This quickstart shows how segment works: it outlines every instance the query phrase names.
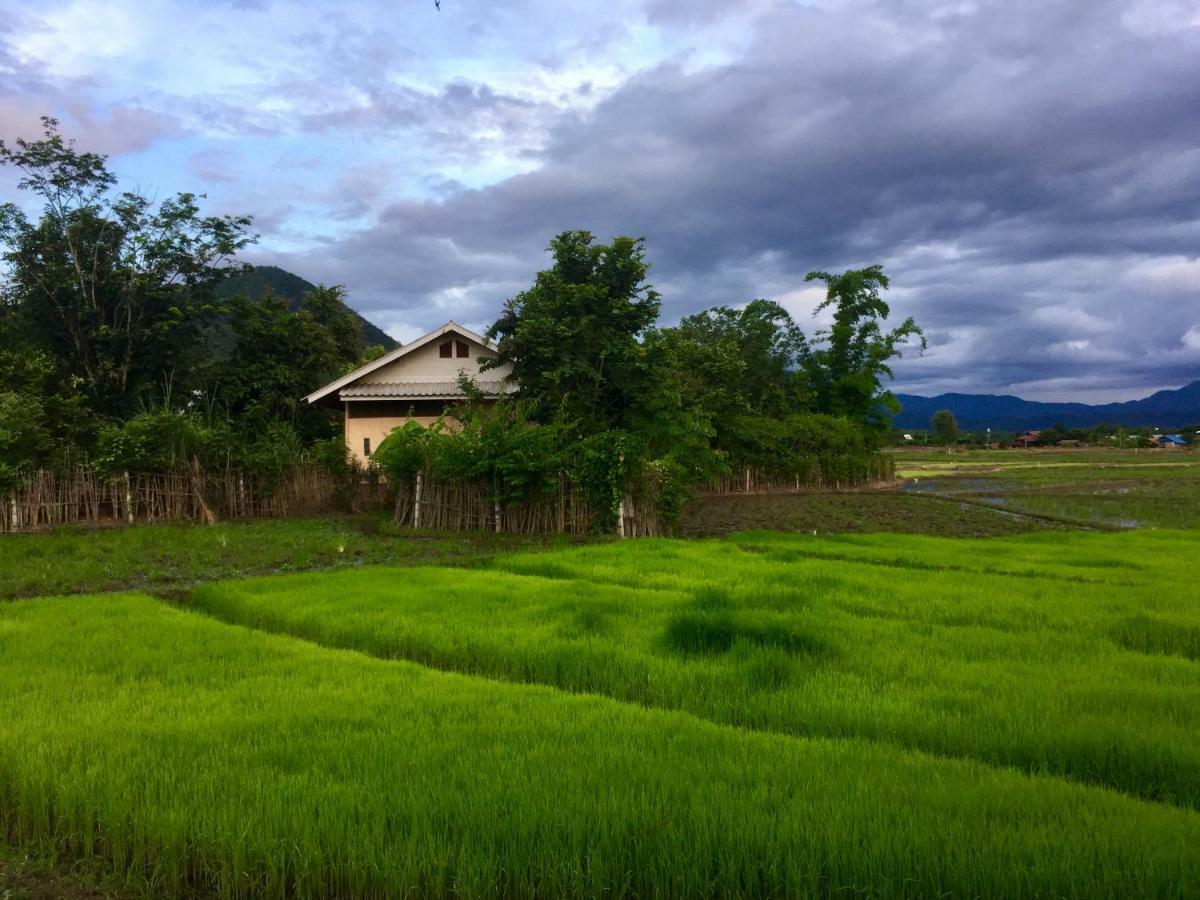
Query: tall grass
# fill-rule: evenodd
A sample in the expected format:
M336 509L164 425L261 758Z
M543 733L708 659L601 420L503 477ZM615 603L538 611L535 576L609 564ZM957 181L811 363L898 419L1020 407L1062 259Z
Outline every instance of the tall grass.
M640 709L600 698L445 674L231 626L133 594L34 600L0 606L0 823L10 840L41 843L129 874L131 885L154 897L201 893L227 897L826 896L1185 896L1200 879L1200 814L1045 778L858 741L806 740L726 728L673 712ZM568 589L541 633L552 633L568 619L589 635L636 614L647 593L600 587L601 612L587 615ZM420 582L427 572L372 572L381 585ZM508 594L472 606L475 619L520 601ZM276 595L261 582L245 594L265 601ZM335 578L323 588L334 597L344 594Z
M1200 606L1183 584L1194 578L1200 540L1190 535L1045 535L1004 542L903 538L818 539L761 535L703 544L654 540L498 560L491 570L379 569L206 585L189 601L219 618L389 658L409 659L439 668L601 694L649 706L686 711L719 723L795 735L862 739L1059 776L1155 800L1200 808L1200 669L1193 650ZM1172 559L1174 575L1160 581L1154 563Z

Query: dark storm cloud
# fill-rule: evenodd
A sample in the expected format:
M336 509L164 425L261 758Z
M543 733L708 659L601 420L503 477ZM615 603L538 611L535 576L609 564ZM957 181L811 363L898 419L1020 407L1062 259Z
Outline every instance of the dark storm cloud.
M799 290L805 270L885 262L894 278L896 311L917 316L933 338L928 356L900 364L902 387L1030 388L1028 392L1159 385L1200 378L1200 355L1182 337L1200 322L1200 266L1150 290L1157 268L1195 258L1200 238L1200 32L1176 6L1072 0L1060 3L879 3L820 9L781 4L754 24L754 40L739 60L697 70L670 63L636 75L590 113L558 121L537 171L437 202L395 203L372 227L333 244L310 263L354 278L359 298L368 308L403 308L431 326L446 302L463 303L466 318L492 316L511 285L528 282L552 233L567 227L646 235L669 318L712 304ZM685 15L683 5L652 3L650 16Z

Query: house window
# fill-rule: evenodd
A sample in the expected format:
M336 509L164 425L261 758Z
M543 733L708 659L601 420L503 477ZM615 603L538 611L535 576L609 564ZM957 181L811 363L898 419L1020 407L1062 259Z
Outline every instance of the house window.
M371 453L371 439L368 437L363 437L363 453L365 457L370 457Z
M469 347L467 343L462 341L456 341L457 357L460 358L467 358L469 355Z
M439 346L439 354L440 358L452 358L452 351L453 341L446 341Z

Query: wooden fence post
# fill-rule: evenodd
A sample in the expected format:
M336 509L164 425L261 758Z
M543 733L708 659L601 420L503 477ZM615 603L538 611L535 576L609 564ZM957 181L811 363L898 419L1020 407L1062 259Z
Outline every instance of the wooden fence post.
M494 529L496 533L501 533L502 529L501 516L501 507L498 498L494 498Z
M422 472L416 472L414 495L413 526L414 529L420 527L420 519L422 496L422 487L423 485Z
M127 524L133 524L134 520L134 515L130 476L128 470L124 471L125 493L125 511Z

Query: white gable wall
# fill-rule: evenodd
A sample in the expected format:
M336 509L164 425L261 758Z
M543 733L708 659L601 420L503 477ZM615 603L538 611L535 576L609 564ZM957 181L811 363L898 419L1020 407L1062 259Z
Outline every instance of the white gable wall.
M378 383L442 381L455 382L460 371L464 371L473 378L480 381L497 381L511 374L511 364L481 373L477 361L479 357L495 358L495 352L463 336L450 332L402 356L398 359L362 377L361 383ZM453 342L464 341L469 345L469 356L463 359L453 355L449 358L440 358L439 348L447 339Z

